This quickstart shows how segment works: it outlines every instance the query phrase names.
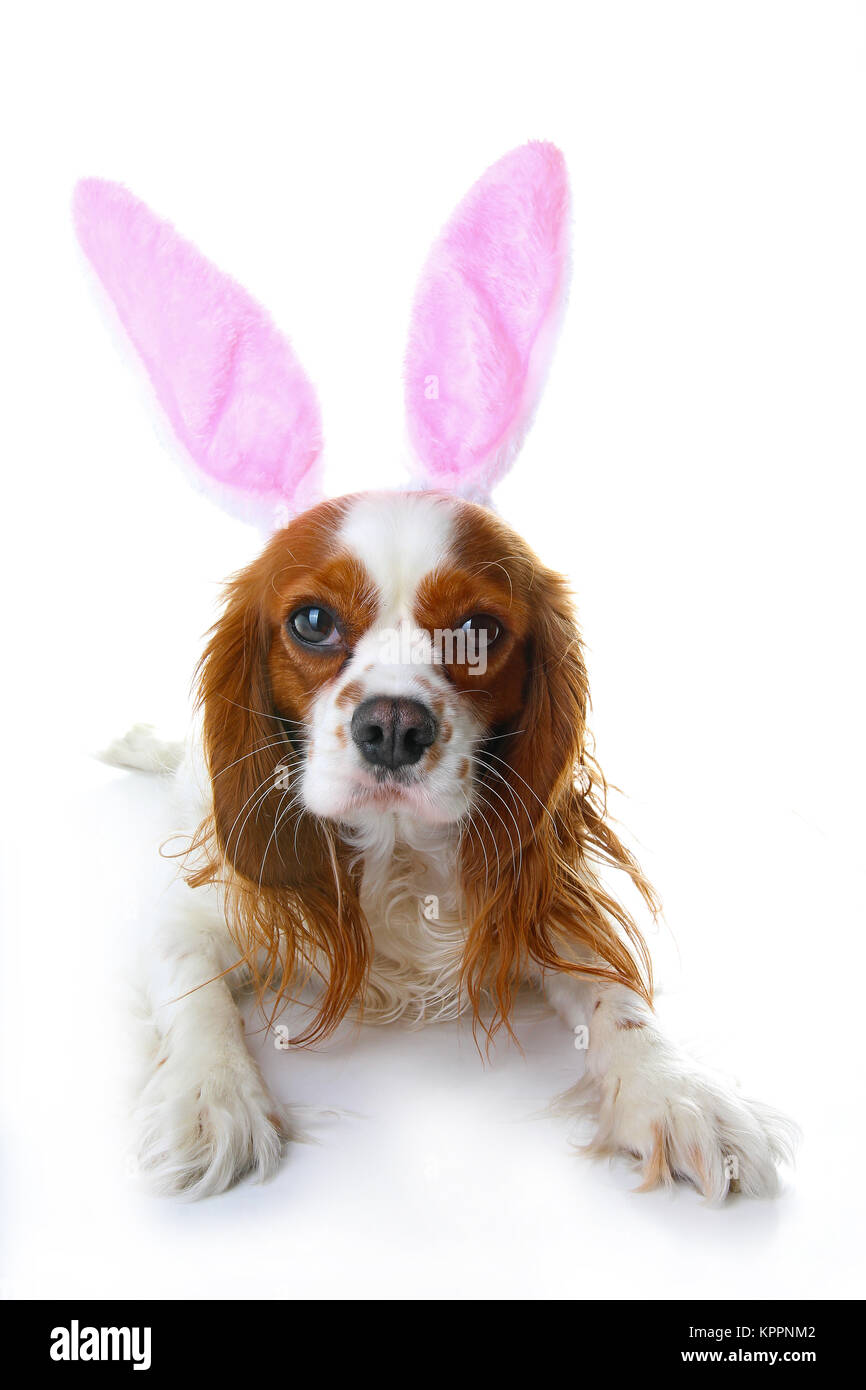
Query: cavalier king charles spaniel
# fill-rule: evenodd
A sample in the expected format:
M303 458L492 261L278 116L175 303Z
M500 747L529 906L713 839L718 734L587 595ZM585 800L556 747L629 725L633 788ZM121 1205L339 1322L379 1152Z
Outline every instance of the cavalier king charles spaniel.
M466 1014L483 1034L511 1033L515 998L522 985L541 991L585 1046L583 1072L563 1103L595 1115L594 1151L632 1155L647 1187L684 1179L714 1201L735 1189L759 1197L776 1191L778 1163L790 1153L791 1127L777 1112L742 1096L667 1040L653 1013L650 959L638 926L610 886L619 870L655 912L656 895L607 817L605 780L589 749L587 671L567 586L484 501L515 455L537 403L565 292L569 198L562 159L553 146L533 143L504 157L469 192L434 246L415 301L407 360L406 398L416 486L316 501L315 468L320 446L318 404L291 350L259 306L123 188L91 179L78 186L78 237L142 359L178 437L219 499L281 520L260 555L233 579L199 667L199 727L174 774L188 846L150 957L148 989L158 1041L140 1107L142 1163L162 1189L197 1197L224 1190L245 1174L271 1176L291 1135L290 1110L272 1098L246 1045L237 998L251 986L272 1023L290 1001L301 1017L290 1043L307 1046L329 1036L346 1015L368 1022L433 1022ZM155 767L163 750L138 735L117 751L119 761Z

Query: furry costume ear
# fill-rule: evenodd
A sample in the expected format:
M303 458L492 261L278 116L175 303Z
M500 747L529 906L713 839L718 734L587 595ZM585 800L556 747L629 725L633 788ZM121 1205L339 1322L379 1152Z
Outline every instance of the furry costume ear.
M78 238L116 309L126 331L143 362L173 430L226 509L269 524L311 504L319 498L317 461L321 450L321 424L317 399L288 342L246 291L201 256L199 252L120 185L90 178L76 185L73 214Z
M531 423L553 348L564 302L568 275L569 195L563 155L550 143L532 142L510 152L492 166L470 190L433 247L419 283L412 314L406 363L405 397L410 439L418 457L421 484L483 501L510 466Z

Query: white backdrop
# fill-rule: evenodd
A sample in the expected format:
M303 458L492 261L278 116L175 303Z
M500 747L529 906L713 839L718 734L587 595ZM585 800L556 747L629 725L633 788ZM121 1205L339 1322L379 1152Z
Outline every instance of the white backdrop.
M15 1296L847 1296L864 1291L854 1239L862 1213L863 732L864 190L866 16L861 5L827 2L435 4L92 3L23 6L7 17L0 86L9 200L4 218L4 576L4 1095L5 1291ZM524 1055L503 1046L485 1069L459 1029L341 1035L321 1054L265 1053L269 1079L282 1097L350 1111L316 1123L317 1144L296 1148L276 1182L190 1208L143 1198L124 1167L120 1088L127 1050L120 980L131 943L145 934L166 874L154 851L170 826L160 783L111 770L91 756L137 719L182 733L191 673L224 576L254 555L259 538L192 491L155 435L149 398L98 313L69 225L70 189L84 173L121 179L258 295L288 332L321 394L334 492L401 479L401 352L413 282L432 236L471 181L502 152L532 136L558 142L569 161L575 208L575 268L570 310L538 421L498 504L549 562L571 575L587 640L600 762L629 796L617 805L665 899L667 926L658 939L663 1016L753 1092L791 1111L806 1131L798 1169L781 1201L706 1210L693 1193L632 1195L633 1175L573 1157L560 1123L537 1114L575 1070L569 1035L550 1019L523 1021Z

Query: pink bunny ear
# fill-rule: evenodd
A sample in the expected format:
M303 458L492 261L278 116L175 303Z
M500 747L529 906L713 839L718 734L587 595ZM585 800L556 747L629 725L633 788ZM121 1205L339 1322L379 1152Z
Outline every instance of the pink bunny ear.
M205 478L218 485L220 499L245 519L251 511L263 519L301 509L317 498L317 462L321 449L321 424L317 399L290 346L261 307L249 295L119 184L88 178L75 189L74 214L77 235L146 368L160 402L176 434Z
M532 142L507 153L483 175L464 198L433 247L420 280L413 308L406 362L406 403L410 440L417 455L423 484L483 500L509 467L522 442L540 396L560 320L568 280L569 194L564 160L558 149L549 143Z

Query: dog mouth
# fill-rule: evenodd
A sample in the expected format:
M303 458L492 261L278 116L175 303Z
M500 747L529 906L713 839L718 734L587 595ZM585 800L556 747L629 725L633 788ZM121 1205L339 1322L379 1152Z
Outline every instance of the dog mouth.
M416 779L411 783L398 773L356 779L351 790L352 801L358 804L388 808L410 805L416 801L423 793Z
M436 824L449 821L454 818L438 805L419 778L404 778L399 772L383 777L359 778L354 781L349 793L347 811L405 812L421 820Z
M384 788L359 788L354 790L352 794L352 805L373 809L390 810L402 807L408 807L411 803L409 798L401 791L382 787Z

